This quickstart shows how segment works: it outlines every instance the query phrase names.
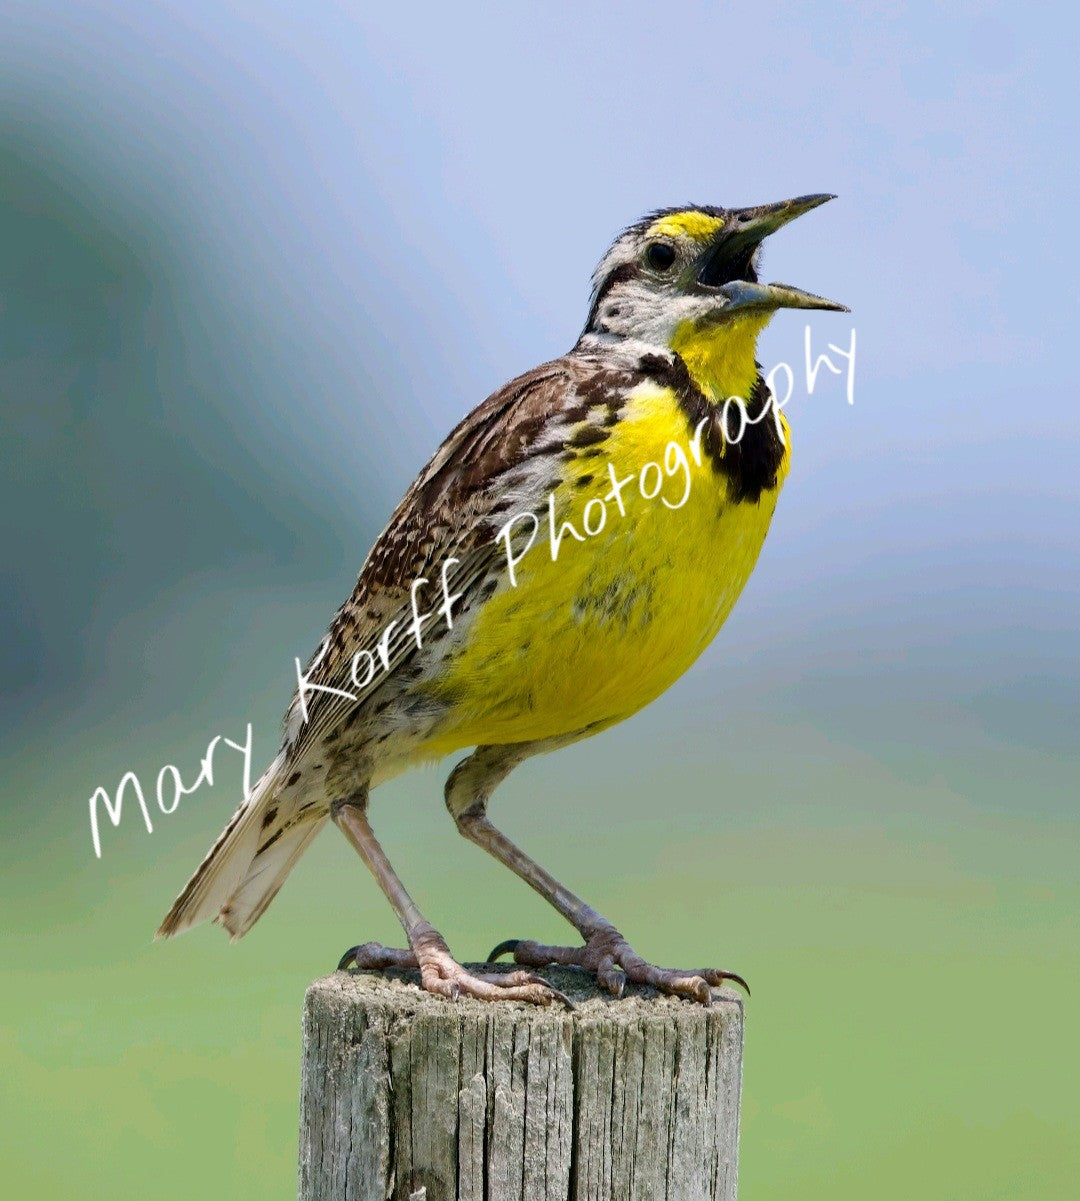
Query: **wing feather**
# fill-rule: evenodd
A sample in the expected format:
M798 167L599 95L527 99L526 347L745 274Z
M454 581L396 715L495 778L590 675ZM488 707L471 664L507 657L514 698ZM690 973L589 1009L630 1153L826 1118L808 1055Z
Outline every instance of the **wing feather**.
M295 696L287 720L294 737L286 742L290 760L298 760L347 719L357 707L367 705L394 672L418 653L416 640L406 625L411 618L411 587L416 578L426 578L441 588L441 567L450 557L460 560L446 573L449 590L463 594L462 607L467 606L473 591L505 556L496 534L510 516L508 498L517 512L541 510L558 472L557 456L572 452L566 442L586 422L607 428L607 419L623 400L630 377L598 359L572 354L542 366L506 384L457 425L411 485L366 558L353 593L338 612L304 676L310 683L356 694L356 700L320 691L305 699L306 721ZM399 626L387 643L388 668L381 665L367 688L358 691L349 673L356 652L375 653L390 621ZM539 459L551 465L546 471L531 470Z

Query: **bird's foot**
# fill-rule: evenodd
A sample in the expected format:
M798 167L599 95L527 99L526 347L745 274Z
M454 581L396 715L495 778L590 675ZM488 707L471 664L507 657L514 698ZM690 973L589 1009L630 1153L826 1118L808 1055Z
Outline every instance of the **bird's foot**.
M551 946L527 940L508 940L496 946L489 957L489 963L510 952L517 964L538 967L553 963L578 966L594 975L602 986L617 997L621 997L627 981L651 986L662 992L686 997L706 1005L711 1001L711 989L729 980L742 986L748 994L750 990L744 979L737 974L712 968L681 969L656 967L642 959L613 927L605 926L589 935L584 945L579 947Z
M471 973L454 959L441 935L431 927L427 926L414 931L411 939L412 949L391 948L372 942L350 948L340 960L337 970L346 970L351 965L361 969L384 970L388 968L419 970L422 986L426 991L454 1000L463 995L489 1001L516 1000L545 1006L557 1001L572 1009L574 1005L565 995L531 972Z

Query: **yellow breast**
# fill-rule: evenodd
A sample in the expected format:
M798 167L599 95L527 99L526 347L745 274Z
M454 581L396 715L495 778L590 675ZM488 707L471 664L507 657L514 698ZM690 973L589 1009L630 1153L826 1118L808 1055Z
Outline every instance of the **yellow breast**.
M720 629L752 571L769 526L788 463L787 449L774 487L754 502L730 503L725 479L691 442L693 433L674 393L651 384L637 388L617 425L592 457L579 457L568 464L552 501L556 534L568 522L553 559L550 522L542 522L535 543L516 567L516 587L506 573L469 628L465 643L446 664L431 690L451 704L451 719L427 749L439 754L477 743L503 743L549 738L624 719L659 695L687 670ZM627 481L615 499L612 479Z

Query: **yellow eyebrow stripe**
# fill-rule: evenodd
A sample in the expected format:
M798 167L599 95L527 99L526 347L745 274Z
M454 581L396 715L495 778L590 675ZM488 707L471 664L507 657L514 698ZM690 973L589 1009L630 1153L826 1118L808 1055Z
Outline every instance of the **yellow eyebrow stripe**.
M696 210L688 210L666 216L653 223L648 232L647 237L671 237L688 236L700 242L709 241L723 226L724 222L722 218L711 216Z

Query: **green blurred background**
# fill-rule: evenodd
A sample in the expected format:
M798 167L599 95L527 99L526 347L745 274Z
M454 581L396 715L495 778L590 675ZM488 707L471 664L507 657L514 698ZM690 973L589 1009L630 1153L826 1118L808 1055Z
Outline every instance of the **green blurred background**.
M152 945L154 927L240 797L239 756L220 751L217 778L146 832L132 808L93 858L86 799L133 769L148 787L166 762L192 779L210 738L254 732L256 770L273 752L297 657L311 651L401 491L453 421L506 378L572 344L584 315L588 273L616 229L650 207L689 200L743 205L824 189L842 197L775 241L765 273L846 300L854 316L814 321L815 350L859 331L854 406L828 374L791 400L795 466L759 567L727 628L695 669L656 705L607 735L521 769L500 791L494 811L510 833L658 961L714 961L747 974L755 992L748 1006L741 1191L742 1198L1072 1198L1080 1178L1078 1059L1077 482L1075 16L1047 7L1036 28L1006 5L756 6L752 14L694 5L387 12L332 5L6 4L0 18L0 490L4 626L0 1118L6 1196L33 1198L283 1198L293 1195L302 990L354 941L399 939L391 913L343 840L324 834L256 930L235 948L214 928ZM558 918L457 834L441 806L443 767L396 780L376 794L373 819L416 897L464 959L511 935L562 940ZM802 363L802 322L782 313L762 342L763 361Z

